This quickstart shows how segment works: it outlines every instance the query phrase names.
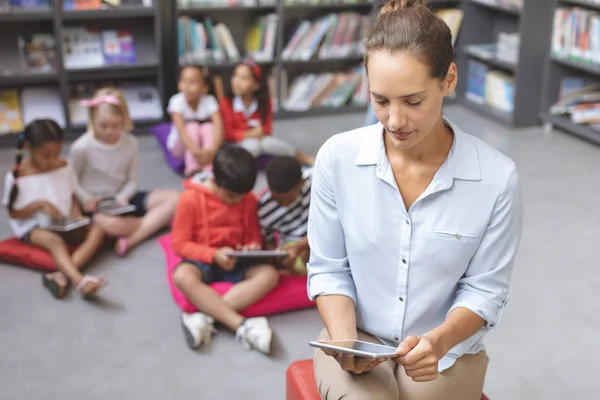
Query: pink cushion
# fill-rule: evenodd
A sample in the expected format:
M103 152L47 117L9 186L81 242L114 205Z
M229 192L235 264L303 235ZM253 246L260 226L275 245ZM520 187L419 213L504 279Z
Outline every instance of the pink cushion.
M256 303L240 313L246 317L264 316L289 311L307 308L315 307L315 303L308 298L306 286L307 282L306 276L295 276L281 275L279 285L273 290ZM185 312L196 312L196 308L175 285L172 278L173 272L177 265L181 262L181 258L174 253L172 249L172 239L170 233L159 238L158 242L162 248L165 254L167 267L166 268L168 283L175 303ZM217 282L210 285L214 290L221 295L225 294L233 285L227 282Z
M9 264L27 268L50 272L53 271L57 271L51 254L45 250L35 246L27 244L17 238L9 238L0 242L0 261ZM74 247L69 250L73 251Z

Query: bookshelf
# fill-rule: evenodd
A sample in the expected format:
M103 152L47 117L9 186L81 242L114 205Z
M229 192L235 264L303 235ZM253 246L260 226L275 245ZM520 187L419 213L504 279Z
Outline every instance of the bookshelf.
M460 44L457 48L457 63L460 75L457 96L459 104L510 127L527 127L539 124L540 94L544 85L541 69L545 62L549 47L548 39L550 35L553 15L553 10L548 4L548 0L525 0L520 7L516 1L498 0L463 0L460 5L465 14L460 35Z
M285 100L297 80L308 74L345 73L362 64L363 53L353 51L322 57L317 49L311 57L285 56L285 50L301 21L314 21L334 13L354 13L374 21L374 2L365 0L308 2L283 0L264 2L258 1L251 3L238 0L239 5L230 7L215 6L214 0L205 6L189 6L201 2L187 1L173 1L168 20L172 34L169 47L164 49L167 58L177 60L181 54L179 47L180 28L177 23L182 16L199 21L209 17L213 24L221 22L227 26L242 58L245 56L245 39L249 28L254 20L261 15L274 14L277 21L274 47L271 59L256 61L263 67L263 74L271 77L272 92L276 98L276 119L282 119L312 116L335 115L346 113L365 113L368 99L353 101L351 97L344 106L317 107L300 110L291 110L284 107ZM237 62L229 60L221 61L187 60L182 64L195 64L207 67L211 73L216 73L222 78L224 86L228 87L231 74ZM179 67L174 65L167 75L172 77L167 83L167 98L176 93L177 79ZM430 7L435 9L459 7L460 0L429 0ZM186 27L182 32L188 32ZM323 41L327 40L326 34Z
M155 108L153 117L133 116L136 129L164 120L164 101L162 24L161 9L163 2L143 0L138 5L113 7L105 6L99 9L69 9L68 0L49 0L49 7L0 9L0 28L3 33L0 38L0 92L15 91L19 97L22 125L35 117L50 116L66 129L68 139L75 139L85 130L86 122L73 120L76 101L70 98L75 89L84 85L103 84L126 85L133 94L132 84L143 84L152 89L152 97L160 97L160 115ZM64 34L76 26L111 32L128 31L133 39L136 60L125 62L102 62L76 67L66 58ZM20 38L29 43L32 35L44 34L45 39L51 38L53 42L52 68L47 72L36 71L28 66L19 43ZM16 140L16 134L0 134L0 146L13 146ZM36 108L36 112L25 112L25 107L29 110ZM32 107L31 100L39 106ZM136 2L127 0L128 5ZM140 91L140 98L145 95Z
M554 23L559 25L553 28L549 36L550 48L547 54L543 78L544 82L544 88L541 98L540 118L544 123L544 128L548 132L555 128L600 146L600 124L588 120L588 123L574 123L575 118L572 112L567 113L557 110L553 112L552 108L560 99L565 88L575 90L600 82L600 49L596 43L598 33L589 34L590 40L588 44L583 43L579 40L571 40L566 43L572 43L572 48L560 44L561 36L564 40L564 34L569 34L560 18L554 18L554 12L558 13L560 9L577 9L581 17L594 16L596 28L588 27L588 31L599 28L600 2L585 0L553 0L552 8ZM591 89L588 95L595 95L599 91ZM592 98L589 103L596 104L600 102ZM573 28L585 29L577 24L573 24ZM596 115L588 115L588 118L596 118Z

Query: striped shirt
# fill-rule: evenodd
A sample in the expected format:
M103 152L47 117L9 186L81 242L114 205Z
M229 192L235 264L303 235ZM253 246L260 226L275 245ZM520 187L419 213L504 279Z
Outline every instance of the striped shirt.
M308 215L310 203L311 182L312 174L312 167L304 167L302 173L304 181L299 200L286 207L281 206L271 197L271 193L268 189L259 199L258 212L259 221L264 239L268 242L275 242L275 233L279 234L279 242L283 243L300 240L307 234Z

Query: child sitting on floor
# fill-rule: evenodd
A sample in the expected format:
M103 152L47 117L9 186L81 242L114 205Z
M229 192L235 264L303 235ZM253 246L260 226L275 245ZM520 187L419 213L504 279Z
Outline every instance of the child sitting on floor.
M271 100L266 83L259 66L250 60L246 60L235 68L231 81L229 93L219 102L225 128L225 140L234 143L238 143L247 150L255 157L265 154L272 155L286 155L296 157L301 163L310 165L314 164L314 158L296 149L290 144L279 138L272 136L273 113Z
M76 198L76 177L69 163L61 157L65 134L53 120L34 120L26 126L18 141L15 168L6 175L3 203L8 209L12 230L23 242L39 247L49 252L52 256L58 271L43 275L43 283L56 299L64 297L69 282L74 284L83 297L92 297L104 283L104 279L80 274L79 270L90 261L103 244L104 236L102 229L94 225L84 227L65 233L57 233L44 229L52 220L61 217L81 217L82 213ZM79 244L78 248L70 255L68 244ZM26 149L29 157L23 158L23 149Z
M77 195L86 213L94 214L94 221L111 237L118 238L115 244L115 251L118 256L123 256L130 250L161 229L167 226L173 217L180 193L175 190L162 190L138 191L139 183L139 148L138 141L130 131L133 127L126 101L121 92L113 88L106 88L98 91L93 99L82 102L89 108L89 130L73 143L70 150L70 157L78 179ZM135 210L126 215L114 216L97 213L99 202L106 198L114 198L117 204L135 206Z
M260 196L258 210L258 214L266 248L280 248L288 251L289 256L280 261L277 266L291 272L302 274L306 274L306 265L310 255L307 234L307 228L311 190L312 167L303 167L294 157L280 156L272 159L267 166L266 171L268 189ZM274 239L278 234L278 242Z
M217 100L210 92L211 85L205 73L198 66L184 66L181 71L178 86L179 93L175 94L169 101L168 108L173 124L167 140L167 146L169 150L175 157L184 158L185 166L184 172L185 176L190 176L197 172L210 170L212 166L212 161L216 152L224 141L223 124Z
M257 200L251 191L255 183L257 172L253 157L241 147L226 145L216 153L212 172L200 174L185 182L185 189L181 196L172 228L173 251L184 259L173 273L173 282L200 312L181 316L187 343L193 349L209 342L214 332L213 321L218 321L236 333L236 338L248 349L256 349L266 354L270 352L272 332L265 317L246 319L238 313L255 303L279 284L279 274L273 266L250 259L236 259L227 255L229 250L260 250L262 240L256 213ZM219 281L231 282L235 285L222 297L210 288L210 284Z

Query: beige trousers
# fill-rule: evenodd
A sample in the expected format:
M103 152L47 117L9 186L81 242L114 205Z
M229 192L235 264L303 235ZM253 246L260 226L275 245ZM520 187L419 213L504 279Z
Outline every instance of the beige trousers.
M327 356L321 349L315 349L314 365L316 382L323 400L477 400L481 398L488 361L486 353L482 351L475 355L465 355L457 360L453 366L439 374L436 380L423 383L415 382L407 376L403 367L387 360L366 374L356 375L344 371L333 357ZM375 343L380 343L376 338L363 332L359 332L359 339ZM319 340L325 340L329 338L325 328L319 336Z

